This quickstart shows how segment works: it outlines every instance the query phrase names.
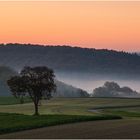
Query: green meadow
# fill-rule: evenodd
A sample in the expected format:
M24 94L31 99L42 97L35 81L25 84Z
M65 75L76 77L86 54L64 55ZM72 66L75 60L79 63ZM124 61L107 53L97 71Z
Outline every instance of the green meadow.
M1 134L18 131L31 129L36 128L38 128L50 126L64 124L78 122L89 121L106 120L121 119L121 117L114 115L101 115L97 116L77 115L48 115L32 116L20 114L8 113L0 113L0 134Z
M51 100L47 101L41 101L39 108L39 110L40 114L45 115L51 114L72 115L90 115L109 114L113 114L125 116L128 116L123 114L129 114L139 114L140 106L140 99L136 99L120 98L52 98ZM20 103L17 98L16 100L14 97L1 97L0 100L0 112L7 113L15 113L28 115L32 115L34 112L34 106L32 102L28 99L25 100L27 101L23 104L20 104ZM129 118L130 115L128 115ZM2 99L2 103L1 101Z
M34 106L30 99L26 99L25 103L24 104L20 104L19 100L18 100L13 97L0 97L0 132L1 134L6 133L24 130L28 129L44 127L53 125L57 125L67 123L71 123L85 121L107 120L112 119L139 119L140 117L140 99L115 98L54 98L48 101L42 100L40 104L39 109L40 115L38 116L33 116L34 110Z

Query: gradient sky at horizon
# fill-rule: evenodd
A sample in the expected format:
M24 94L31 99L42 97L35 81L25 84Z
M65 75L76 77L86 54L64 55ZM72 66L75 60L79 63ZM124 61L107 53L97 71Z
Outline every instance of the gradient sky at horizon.
M84 47L95 48L103 48L119 50L130 51L140 51L140 1L131 2L129 1L116 1L114 2L110 1L106 2L102 1L76 1L41 1L43 2L35 1L19 1L21 2L15 1L10 2L6 1L0 1L0 43L29 43L38 44L61 45L68 45Z

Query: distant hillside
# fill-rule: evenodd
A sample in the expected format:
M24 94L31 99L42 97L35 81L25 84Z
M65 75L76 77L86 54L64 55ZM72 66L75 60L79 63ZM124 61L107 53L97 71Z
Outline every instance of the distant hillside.
M56 97L87 97L90 95L85 91L83 90L72 86L64 83L57 80L55 80L55 82L57 86L57 88L56 93L53 93L53 96ZM7 81L11 76L15 75L19 74L18 73L11 69L11 68L3 66L1 66L0 69L0 96L10 96L11 94L7 85Z
M12 76L17 74L17 72L16 72L10 68L9 67L1 66L0 67L0 97L2 95L7 96L9 94L10 96L9 88L8 90L7 82L6 81Z
M140 75L140 57L136 54L132 54L124 52L120 52L111 50L107 50L103 49L102 50L73 47L67 46L43 46L39 45L23 44L1 44L0 47L0 65L6 65L16 69L16 70L20 70L22 68L26 65L31 66L46 65L51 68L55 70L57 72L75 72L79 73L82 72L86 73L109 74L129 75L130 76Z
M58 81L56 80L55 82L57 86L56 94L55 92L53 95L55 97L89 97L89 94L85 91L79 88L74 87L70 85L64 83L60 81Z

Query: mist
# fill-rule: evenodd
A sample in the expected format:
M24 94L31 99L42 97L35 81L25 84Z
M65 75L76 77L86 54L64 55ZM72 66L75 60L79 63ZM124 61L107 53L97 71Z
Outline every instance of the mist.
M119 77L119 75L101 75L95 74L93 75L81 73L56 73L56 76L59 80L64 82L68 84L87 91L88 93L92 93L94 89L100 86L104 86L102 85L107 81L113 81L118 83L121 87L126 86L127 86L138 92L140 92L140 79L137 78L135 79L128 76L126 77Z

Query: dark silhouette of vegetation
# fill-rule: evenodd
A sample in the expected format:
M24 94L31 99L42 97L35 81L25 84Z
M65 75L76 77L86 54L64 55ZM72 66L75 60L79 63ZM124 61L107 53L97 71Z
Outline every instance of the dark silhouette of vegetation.
M128 87L123 87L121 88L117 83L113 82L105 82L103 86L101 87L95 88L93 91L93 92L92 96L95 97L140 97L140 93L139 95L138 92L135 91Z
M139 75L140 69L140 57L138 54L134 53L129 53L121 51L117 51L104 49L97 50L99 49L92 49L75 47L65 46L49 46L26 44L1 44L0 47L0 65L2 65L6 64L9 66L18 70L22 68L26 65L30 66L34 66L45 65L50 67L55 70L55 72L59 71L64 72L76 72L80 73L81 72L105 74L117 74L121 76L122 75L133 76L137 77Z
M56 80L55 81L56 86L57 84L57 89L55 93L53 93L51 94L55 97L84 97L82 98L86 97L89 97L89 94L84 90L74 87L70 85L68 85L60 81Z
M85 91L83 90L67 84L62 82L58 80L56 80L54 81L57 87L57 89L55 93L53 92L52 91L52 96L55 97L87 97L90 95ZM11 94L8 87L7 82L8 79L13 76L18 75L18 72L17 72L12 69L8 67L2 66L0 66L0 96L11 96ZM25 101L23 100L19 100L23 103Z
M56 86L54 82L54 78L55 76L53 70L52 70L47 67L24 67L22 71L21 70L20 75L11 77L7 82L13 95L18 98L20 98L23 103L23 97L27 95L31 98L34 104L35 108L35 114L33 115L38 115L38 104L40 100L44 97L46 99L50 99L51 95L51 92L56 90Z

